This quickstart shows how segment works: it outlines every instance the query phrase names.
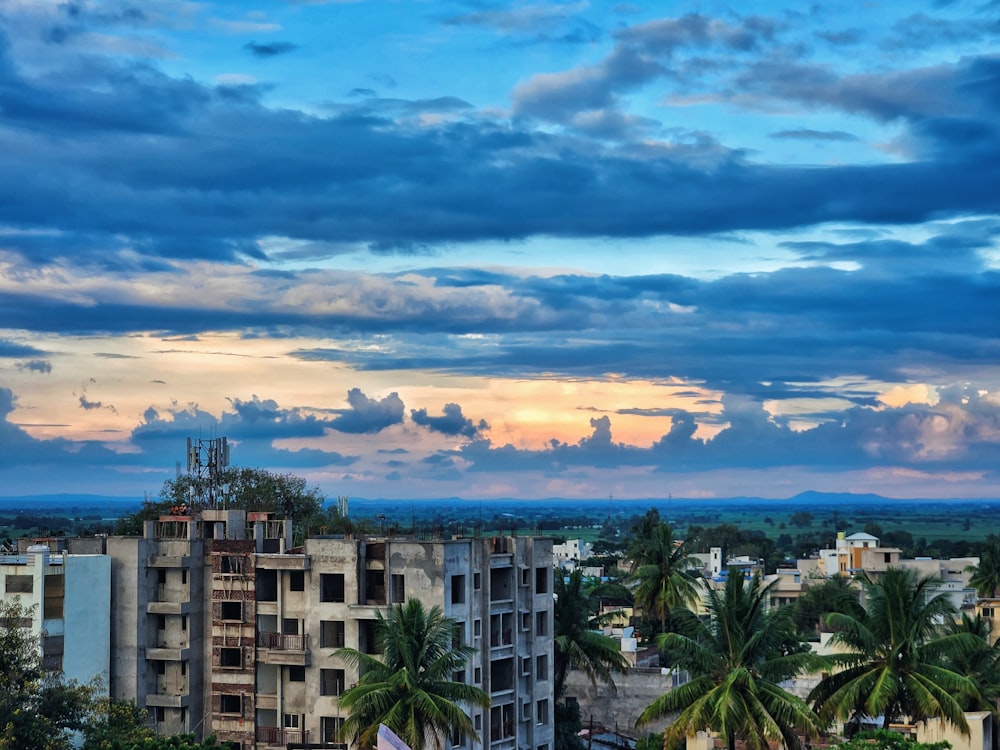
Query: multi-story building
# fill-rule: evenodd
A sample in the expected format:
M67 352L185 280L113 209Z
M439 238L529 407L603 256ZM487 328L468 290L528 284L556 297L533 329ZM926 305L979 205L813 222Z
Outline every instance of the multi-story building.
M437 605L458 624L462 639L477 651L459 678L479 686L492 696L491 708L470 713L481 743L490 750L550 750L553 741L552 546L550 539L518 537L436 539L314 537L292 550L290 524L266 514L229 510L205 510L198 516L168 516L147 524L143 538L109 538L115 596L111 681L113 695L149 708L161 731L211 734L245 748L283 748L290 744L338 745L338 731L346 715L339 705L339 695L360 678L355 669L335 655L344 645L375 654L377 614L391 604L418 597L427 607Z
M20 553L0 556L0 599L17 600L27 612L23 626L37 640L46 669L63 673L66 679L86 683L97 683L106 694L110 659L110 560L103 554L75 554L61 547L55 540L40 540Z

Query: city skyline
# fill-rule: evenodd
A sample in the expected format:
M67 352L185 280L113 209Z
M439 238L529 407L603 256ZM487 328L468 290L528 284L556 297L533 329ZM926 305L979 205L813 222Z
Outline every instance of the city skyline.
M759 2L749 11L722 3L474 2L157 2L0 1L0 494L153 495L184 460L185 438L227 436L234 463L300 474L331 497L789 497L805 491L875 493L888 497L1000 498L1000 244L998 7L995 2L931 1L878 5Z

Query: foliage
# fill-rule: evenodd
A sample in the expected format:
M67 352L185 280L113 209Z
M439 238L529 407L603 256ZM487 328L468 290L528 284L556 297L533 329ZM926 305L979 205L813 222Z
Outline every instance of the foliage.
M553 637L554 649L554 691L556 702L564 695L566 677L571 666L582 670L595 684L598 680L613 685L612 670L627 671L627 663L615 640L591 629L600 621L595 615L597 607L593 593L585 588L581 571L577 568L566 578L556 575L554 589L555 596Z
M995 534L989 534L979 553L979 563L975 566L970 566L967 570L972 573L969 583L981 597L996 597L1000 591L1000 537Z
M794 616L797 632L801 635L808 637L816 634L817 630L823 628L826 615L833 612L838 612L856 617L862 616L864 612L859 600L859 592L848 578L841 576L835 576L810 584L794 604Z
M976 689L975 693L960 697L965 711L996 711L1000 694L1000 642L990 645L990 621L979 615L971 616L963 612L960 619L948 621L946 631L950 633L969 633L975 637L968 647L950 655L946 664L954 671L968 677L973 683Z
M461 703L487 708L490 704L489 695L477 687L453 680L455 672L462 669L475 651L472 647L454 643L455 621L445 617L437 605L426 611L419 600L411 599L404 604L392 605L384 617L379 611L376 631L382 654L382 660L354 649L339 649L336 654L358 668L362 675L356 685L346 690L340 697L339 704L351 712L343 727L344 736L367 747L374 746L380 722L391 729L414 750L423 750L429 740L438 748L442 747L442 737L449 737L456 732L462 736L476 736L472 721L461 708Z
M291 474L279 474L252 467L227 467L220 472L218 502L226 506L245 510L274 512L286 518L295 518L297 530L330 522L323 515L324 496L317 487L308 487L305 479ZM119 535L142 535L143 521L154 520L170 513L173 508L184 507L195 510L205 507L207 495L206 481L194 475L186 474L165 481L157 501L145 500L138 512L121 516L115 533Z
M582 729L582 722L578 703L574 700L555 702L554 719L554 750L584 750L584 744L579 734ZM658 747L653 750L660 750Z
M890 568L876 580L863 579L868 610L859 616L835 612L827 615L827 624L835 631L830 643L845 651L829 658L833 666L843 667L820 682L808 697L826 722L835 717L846 719L858 714L884 717L883 728L906 715L915 722L939 716L968 733L968 727L963 714L963 697L975 696L976 688L971 680L945 665L964 650L976 648L976 636L969 633L945 632L937 623L953 618L956 611L944 594L933 595L934 578L918 577L915 571Z
M17 598L0 602L0 750L64 750L70 747L70 731L83 729L94 687L64 682L59 674L47 674L42 663L38 641L21 623L35 614L33 609L24 607Z
M637 739L634 750L663 750L664 746L663 732L660 733L649 733L644 737Z
M645 535L633 537L628 549L628 555L631 560L631 579L638 584L634 591L635 602L648 612L658 616L662 633L666 628L667 616L673 608L693 603L697 600L700 577L696 573L701 564L688 553L686 545L675 540L672 527L668 523L660 522L654 525L642 524L633 529Z
M701 730L712 730L724 736L731 750L739 737L750 750L768 750L770 741L781 742L788 748L800 748L799 732L814 737L821 729L818 717L805 702L781 688L780 683L814 666L815 659L794 637L790 608L770 609L767 604L769 586L764 586L758 573L747 582L733 569L723 589L710 589L707 596L708 622L702 621L691 615L684 633L665 633L658 638L661 648L670 653L676 667L688 671L693 679L658 698L641 713L638 724L643 725L677 712L677 716L665 732L665 746L681 744L686 736Z
M836 746L836 750L950 750L951 744L946 741L942 741L930 743L921 743L907 738L900 733L882 729L871 732L859 732L848 741L842 742Z
M92 708L91 714L84 730L84 741L81 750L130 750L135 747L145 747L155 739L155 733L147 727L145 712L130 701L115 701L105 698L96 701Z

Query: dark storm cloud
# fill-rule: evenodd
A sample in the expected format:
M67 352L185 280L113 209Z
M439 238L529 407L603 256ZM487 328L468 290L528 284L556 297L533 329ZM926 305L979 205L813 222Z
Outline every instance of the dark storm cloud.
M323 436L325 428L332 428L332 420L324 420L299 407L283 409L272 399L261 399L255 395L250 401L230 398L232 409L217 416L200 408L195 404L173 406L167 409L147 408L140 423L131 432L131 441L141 448L147 457L161 455L182 457L187 438L198 438L204 435L224 436L233 442L233 463L241 465L277 465L288 468L300 468L349 465L357 460L357 456L347 456L336 452L313 449L290 450L274 447L273 441L289 438L307 438Z
M477 423L463 415L461 405L454 403L447 403L443 408L443 416L431 416L426 409L411 410L411 418L414 423L426 427L432 431L439 432L446 435L473 438L477 437L479 433L490 428L486 420L481 420Z
M280 41L264 43L248 42L243 47L255 56L262 58L269 58L290 53L298 49L298 45L290 42Z
M463 118L464 102L447 97L427 102L391 103L392 115L363 100L326 118L264 107L255 94L233 98L233 90L170 77L149 67L89 59L73 75L54 73L42 81L25 75L0 51L0 103L6 116L0 130L0 223L42 234L43 240L9 239L10 249L42 262L57 256L108 267L142 258L263 259L260 236L285 236L308 242L360 243L397 252L481 239L515 239L538 235L643 237L665 233L697 235L743 229L774 229L837 221L904 223L997 209L993 187L1000 182L1000 139L996 134L1000 61L984 57L922 70L841 77L817 65L771 60L748 66L732 81L742 103L792 101L907 123L906 145L927 158L899 164L792 167L748 162L746 154L705 138L670 147L607 148L587 138L541 132L520 121L514 126L477 116L431 125L411 125L403 111L443 108ZM608 57L594 66L525 80L514 92L514 111L521 116L566 123L572 132L619 138L655 125L622 111L618 97L663 75L662 62L621 42Z
M331 423L332 428L344 433L367 434L376 433L393 425L402 423L404 418L404 404L396 392L391 393L381 400L369 398L358 388L353 388L348 392L347 399L351 409L341 411L340 415L334 418Z

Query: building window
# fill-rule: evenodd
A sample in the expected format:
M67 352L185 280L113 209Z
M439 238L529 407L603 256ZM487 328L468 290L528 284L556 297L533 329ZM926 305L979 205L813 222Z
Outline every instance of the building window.
M158 569L157 574L157 583L161 585L165 585L167 581L167 571L164 569Z
M549 706L548 699L543 699L536 702L536 723L540 725L544 725L549 723Z
M326 696L339 696L344 692L345 686L345 671L341 669L321 669L320 675L321 679L320 694Z
M536 612L536 623L535 634L539 637L544 637L548 635L548 613L545 611Z
M531 612L521 612L520 615L520 626L521 630L526 632L530 631L531 625Z
M288 674L288 682L305 682L305 667L300 665L287 666Z
M482 716L478 713L474 718L474 728L476 732L480 732L482 729Z
M180 666L180 672L181 676L186 676L187 674L187 661L181 661Z
M477 618L474 621L474 637L481 637L482 633L482 623L481 619Z
M222 601L220 604L220 610L219 619L225 621L230 621L243 622L243 601Z
M341 648L345 646L345 625L344 621L321 621L320 643L321 647L336 648Z
M289 571L289 590L299 592L304 591L304 571Z
M535 594L546 594L549 590L549 581L551 569L546 567L537 567L535 574Z
M186 615L182 615L181 618L181 630L183 631L187 631L188 623L188 616Z
M358 620L359 634L359 643L358 650L367 654L379 654L379 647L377 633L377 620Z
M224 694L219 696L219 713L224 714L233 714L242 715L242 695L232 695Z
M283 721L284 728L289 729L297 729L299 726L299 715L295 714L284 714Z
M321 733L323 742L329 744L341 743L340 734L341 727L343 723L343 719L339 717L321 717Z
M344 574L320 574L320 600L323 602L345 602L344 581L345 579Z
M181 572L181 581L182 585L186 585L188 581L188 572L186 569L182 569Z
M473 574L474 586L474 590L478 591L481 590L481 573L477 572Z
M220 572L224 574L231 574L240 575L244 573L245 567L245 558L240 555L222 555L220 559Z
M225 647L220 649L220 666L227 668L242 668L242 649L237 647Z
M531 572L529 568L520 568L520 586L525 587L530 586L531 578Z
M298 619L290 618L282 618L282 634L287 635L300 635L300 622Z
M482 681L482 672L480 667L474 667L474 681L477 685L481 685Z
M391 601L394 603L400 603L405 602L405 579L403 574L391 574Z
M155 669L156 673L161 676L165 675L166 671L166 662L162 660L154 660Z
M531 657L521 657L521 676L530 676L531 672Z
M884 553L884 562L888 564L889 563L891 563L891 553Z
M32 576L28 575L8 575L6 578L6 593L32 593L34 580Z
M545 654L541 654L536 657L536 664L535 677L536 681L543 681L548 680L548 656Z
M465 603L465 575L453 575L451 578L451 604L460 604Z

